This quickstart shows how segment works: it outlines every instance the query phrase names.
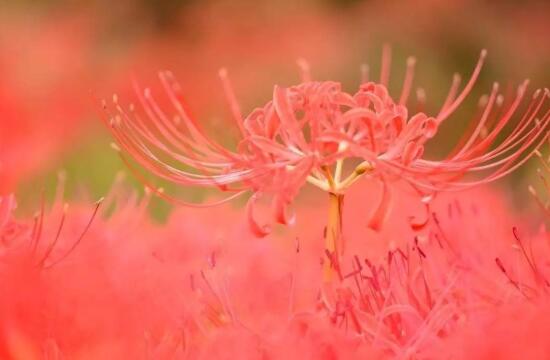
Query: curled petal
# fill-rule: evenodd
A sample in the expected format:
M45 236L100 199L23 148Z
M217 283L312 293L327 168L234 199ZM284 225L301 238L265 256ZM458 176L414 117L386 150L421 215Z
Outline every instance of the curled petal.
M421 201L422 204L425 211L425 216L421 219L415 216L410 216L408 220L409 220L409 224L412 230L417 231L424 229L429 222L430 218L431 210L430 206L431 202L435 197L437 193L421 194L419 189L413 186L414 190L417 191L419 195L422 195Z
M285 200L282 196L275 196L273 202L275 220L280 224L285 225L294 225L296 218L295 213L288 214L288 206L289 202Z
M386 181L382 179L382 184L383 186L382 191L382 195L379 203L375 211L372 215L369 221L368 226L371 230L380 231L385 221L390 210L391 204L391 192Z
M254 235L260 238L267 235L271 232L271 228L268 224L262 225L259 224L254 217L254 207L260 196L258 193L254 193L249 200L247 204L246 209L247 218L250 229Z
M333 101L338 104L341 105L352 107L356 106L356 102L353 97L352 95L342 92L337 92L336 94L332 96L332 101Z
M406 167L407 166L413 161L417 159L422 156L424 150L423 146L421 146L414 142L410 142L405 146L402 157L403 163Z
M436 120L435 119L430 117L425 120L424 125L424 136L429 139L434 137L434 136L437 132L438 128L438 124Z
M265 120L265 115L263 109L255 109L243 122L244 127L249 134L253 134L260 135L264 133L263 124Z
M412 230L417 231L419 231L425 228L428 223L430 218L429 213L430 215L430 207L429 203L424 203L424 207L426 214L424 218L423 219L419 219L415 216L410 216L408 220L409 220L409 224Z
M400 116L395 116L392 120L392 125L395 130L397 135L399 135L402 131L405 126L405 121L404 117Z

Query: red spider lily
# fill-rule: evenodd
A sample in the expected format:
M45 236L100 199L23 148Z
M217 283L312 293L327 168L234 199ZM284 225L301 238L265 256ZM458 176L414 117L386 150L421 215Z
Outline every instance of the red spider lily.
M391 52L385 47L379 83L368 81L365 75L358 91L354 95L343 91L339 83L330 81L320 82L310 80L309 67L300 60L303 83L287 88L275 86L272 100L243 117L225 70L219 72L231 111L242 136L235 150L227 149L206 134L189 114L178 84L170 72L161 72L159 77L176 114L165 113L148 89L137 93L145 114L145 120L131 104L126 111L114 95L112 109L104 102L108 117L103 118L119 145L115 146L130 169L158 195L176 203L185 203L159 190L145 179L128 157L132 158L145 169L162 179L186 186L216 187L232 195L218 203L230 200L248 191L253 193L247 206L251 228L256 235L265 236L270 230L268 226L258 224L253 217L254 204L263 195L272 195L276 222L283 224L292 223L294 219L286 213L286 208L306 182L330 193L331 204L326 234L327 262L334 269L343 250L341 235L341 202L346 189L362 177L379 178L384 184L391 179L404 179L421 195L426 205L434 193L444 190L456 190L493 181L510 173L527 161L546 138L550 111L541 111L548 97L548 91L537 91L524 114L504 140L495 145L496 140L510 122L525 96L528 80L520 85L514 98L498 113L494 106L500 103L499 86L495 83L489 96L484 100L481 114L453 152L441 160L428 160L423 157L424 145L435 136L441 123L451 116L471 91L481 70L486 54L485 49L463 90L459 91L460 76L455 75L447 97L439 112L431 117L423 112L410 113L406 106L413 83L415 59L409 58L401 93L397 101L392 98L387 89L390 74ZM380 226L389 208L390 196L385 185L384 193L378 209L369 223L375 229ZM485 172L480 180L460 181L466 173ZM353 169L344 177L345 161L353 163Z

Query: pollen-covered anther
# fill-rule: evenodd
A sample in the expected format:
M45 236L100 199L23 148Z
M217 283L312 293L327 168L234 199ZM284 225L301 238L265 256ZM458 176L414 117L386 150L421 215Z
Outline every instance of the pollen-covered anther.
M357 166L354 172L358 175L362 175L367 172L370 171L374 170L374 166L369 162L364 162Z
M372 172L374 170L374 166L368 161L364 161L356 167L352 173L348 177L338 184L338 191L343 192L361 178L364 174Z
M121 149L116 143L112 142L111 141L110 146L111 148L117 152L121 152Z

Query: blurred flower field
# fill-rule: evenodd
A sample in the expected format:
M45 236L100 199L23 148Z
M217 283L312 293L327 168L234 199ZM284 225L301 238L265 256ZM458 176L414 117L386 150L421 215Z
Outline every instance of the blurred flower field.
M435 0L421 1L341 0L260 1L240 0L145 0L89 3L75 0L19 0L0 4L0 336L1 359L465 359L548 359L550 346L545 336L550 323L550 269L548 128L550 120L550 31L547 1Z

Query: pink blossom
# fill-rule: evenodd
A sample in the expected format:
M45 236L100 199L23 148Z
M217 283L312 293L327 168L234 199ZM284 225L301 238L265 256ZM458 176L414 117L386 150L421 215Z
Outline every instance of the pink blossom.
M352 95L343 91L339 82L310 82L307 68L303 69L303 83L289 88L275 86L272 100L246 117L242 115L225 70L220 71L223 87L242 137L235 151L227 149L205 134L194 119L189 116L177 83L169 72L161 72L160 78L175 111L174 116L161 109L148 89L138 94L145 113L145 119L131 106L126 111L114 97L114 113L106 120L124 154L128 154L147 170L161 178L181 185L215 187L230 193L229 200L246 191L253 191L252 203L264 194L273 195L277 221L284 223L289 221L284 212L285 207L294 197L302 185L308 182L328 192L343 193L354 182L365 175L385 179L396 177L403 178L422 191L457 189L498 179L509 173L526 161L533 153L528 150L544 141L549 113L540 112L548 93L537 91L528 110L506 139L493 149L489 149L506 124L511 120L526 92L527 81L519 87L516 95L496 120L489 120L499 95L497 83L484 104L482 117L476 120L472 133L466 135L459 148L445 159L436 161L423 159L424 144L435 135L440 124L454 113L471 90L478 76L485 57L483 53L470 79L462 91L458 92L459 77L455 77L447 99L436 116L429 116L422 112L411 114L405 105L412 85L414 59L410 58L401 96L395 102L385 89L389 76L389 51L386 50L380 83L364 81L358 92ZM458 179L467 172L490 171L480 180L462 182ZM343 162L347 159L360 159L348 177L342 178ZM327 171L335 165L334 174ZM263 233L261 228L256 227L257 232ZM540 125L535 126L535 118Z
M360 89L354 95L343 91L339 83L330 81L312 82L308 64L301 59L302 83L288 88L275 85L272 100L244 118L225 69L219 73L229 106L242 137L234 150L226 148L204 132L197 121L190 116L179 86L170 72L161 72L159 77L175 113L169 113L161 108L149 89L137 92L144 116L132 104L125 110L115 94L111 107L104 101L107 117L103 118L118 143L115 147L130 170L159 196L178 204L193 205L166 194L145 178L132 159L145 170L164 180L185 186L214 187L231 194L226 198L213 204L197 204L193 206L210 206L228 201L249 191L253 193L248 202L247 211L250 227L257 236L266 236L272 228L258 222L254 215L255 204L265 195L272 197L274 219L280 224L293 224L294 216L288 213L287 208L304 184L309 183L329 193L329 214L325 237L325 276L330 279L336 271L343 252L341 203L348 188L360 179L379 179L382 183L382 195L377 209L369 222L369 227L379 230L390 208L391 200L388 182L397 179L405 180L427 206L436 193L445 190L457 190L494 181L510 173L527 161L546 138L550 110L543 110L549 91L536 91L527 109L510 133L499 143L495 145L496 140L513 117L526 94L528 81L523 82L512 99L504 105L502 111L494 110L501 101L498 83L494 84L490 95L481 101L481 116L473 120L471 130L464 135L453 152L443 159L435 161L424 158L424 145L437 134L438 127L457 110L475 85L486 55L484 50L470 78L459 92L460 77L455 75L447 97L437 114L430 116L421 111L414 113L406 107L413 82L415 59L409 58L401 93L395 101L386 90L390 75L391 51L387 46L384 50L379 83L369 82L365 70ZM466 173L484 173L479 180L460 180ZM422 107L423 97L421 93L418 101ZM424 224L415 223L413 227L421 228Z

